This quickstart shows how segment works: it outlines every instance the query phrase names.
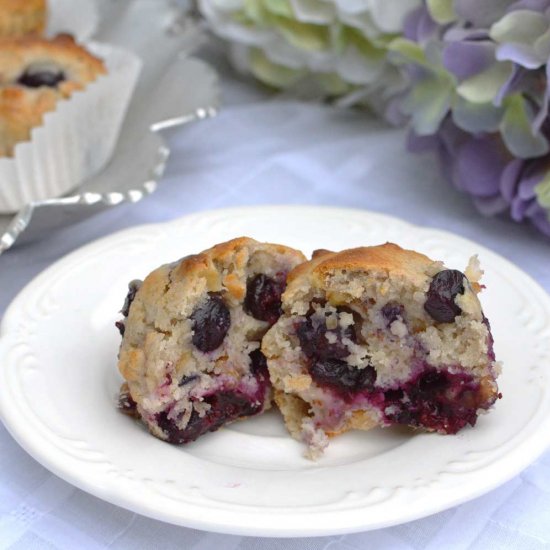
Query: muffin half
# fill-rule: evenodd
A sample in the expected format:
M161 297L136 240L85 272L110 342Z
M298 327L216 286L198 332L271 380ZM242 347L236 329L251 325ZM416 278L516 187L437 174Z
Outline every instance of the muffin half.
M318 251L310 262L302 264L289 275L287 288L283 296L283 314L263 339L262 350L266 357L277 403L291 434L308 445L310 457L317 457L328 444L328 437L353 429L367 430L375 426L403 425L452 435L466 426L475 424L479 413L490 408L499 395L496 380L498 371L489 324L484 315L478 298L480 270L474 258L465 274L449 269L423 255L389 243L381 246L352 249L337 253Z
M271 405L271 389L265 359L260 350L261 338L281 315L281 296L285 288L287 273L305 259L299 251L279 245L262 243L242 237L154 270L143 282L133 281L122 312L126 319L117 324L123 336L120 350L118 367L126 382L122 387L120 403L123 411L140 417L154 436L176 444L187 443L236 419L260 413Z

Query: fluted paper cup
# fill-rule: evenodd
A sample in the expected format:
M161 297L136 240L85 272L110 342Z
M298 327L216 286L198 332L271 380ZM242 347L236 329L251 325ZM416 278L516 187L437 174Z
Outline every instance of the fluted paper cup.
M0 158L0 213L11 213L30 203L64 195L101 170L111 158L141 67L141 60L132 53L106 44L90 43L85 45L89 51L104 61L107 73L86 86L84 90L75 92L69 99L59 101L56 110L45 114L42 125L33 129L30 141L16 144L13 158Z

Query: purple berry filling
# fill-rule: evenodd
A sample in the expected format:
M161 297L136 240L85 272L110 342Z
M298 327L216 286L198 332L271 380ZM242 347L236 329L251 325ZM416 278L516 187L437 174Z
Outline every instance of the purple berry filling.
M463 373L454 373L444 370L437 370L433 368L426 368L423 372L404 384L398 389L384 392L384 408L386 420L391 423L404 424L450 434L454 434L468 424L474 426L477 419L477 409L486 408L489 404L483 403L480 393L480 386L470 375Z
M463 273L457 270L445 270L436 274L431 281L424 307L425 311L437 322L442 323L450 323L454 321L455 317L462 313L461 308L455 303L455 299L458 294L464 294L465 289L464 284L465 277Z
M181 444L192 442L205 433L215 431L228 422L244 416L251 416L261 411L263 407L263 401L253 401L247 396L234 391L222 391L204 398L204 402L210 404L210 408L202 418L194 409L185 429L180 429L173 419L169 419L166 411L157 414L156 419L158 424L170 443Z
M18 84L30 88L36 88L44 86L54 88L58 86L58 84L66 79L65 74L61 71L56 72L42 70L44 71L30 72L26 72L21 75L17 81Z
M229 310L220 293L209 293L208 298L199 305L192 314L191 318L193 325L193 332L192 343L202 352L210 352L218 348L222 343L230 327L231 319Z
M259 274L247 281L247 290L244 302L244 311L256 319L267 322L272 325L276 322L282 313L281 304L281 297L286 285L286 278L283 273L278 273L276 279L268 277L264 274Z
M376 370L370 365L362 369L351 367L342 361L330 360L321 363L317 363L308 369L316 384L330 390L338 397L348 403L356 402L360 405L366 401L381 411L387 424L401 424L423 428L453 435L468 424L475 426L478 408L486 408L491 404L482 402L479 383L475 382L472 376L464 373L452 373L428 367L413 378L400 386L385 391L375 387L376 379Z

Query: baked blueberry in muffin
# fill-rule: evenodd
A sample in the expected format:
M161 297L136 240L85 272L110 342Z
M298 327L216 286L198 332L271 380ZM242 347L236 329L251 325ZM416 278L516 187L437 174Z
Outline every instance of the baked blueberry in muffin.
M0 156L12 156L16 143L30 140L32 128L42 125L44 113L55 110L58 101L69 97L76 91L81 90L106 71L103 61L96 57L80 46L68 35L60 35L50 40L34 37L0 39Z
M47 12L46 0L0 0L0 37L10 37L23 36L29 34L41 34L45 28Z
M353 429L366 430L376 426L402 425L445 434L454 434L466 426L475 424L479 413L488 410L499 396L496 378L499 368L494 356L492 335L478 299L480 271L476 258L472 259L465 273L447 268L423 255L389 243L381 246L352 249L337 253L318 251L310 262L302 264L289 274L282 304L283 314L265 336L261 348L267 360L276 402L292 435L306 443L311 457L317 457L328 443L328 437Z
M285 288L287 273L305 259L299 251L279 245L261 243L243 237L216 246L201 253L161 267L151 273L143 282L132 281L122 312L126 319L116 324L123 336L119 354L119 369L125 380L119 401L121 409L128 414L137 414L156 437L176 444L187 443L234 420L260 413L271 405L271 390L265 358L260 350L261 338L281 313L281 296Z

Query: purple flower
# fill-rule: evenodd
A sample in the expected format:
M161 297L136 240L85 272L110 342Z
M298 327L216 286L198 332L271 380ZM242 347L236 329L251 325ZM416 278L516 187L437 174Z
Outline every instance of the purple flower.
M546 236L550 237L550 219L547 211L537 201L535 189L547 174L550 169L550 154L541 158L529 159L514 158L507 149L498 133L486 134L470 134L457 127L451 117L446 117L436 136L420 137L410 133L408 147L410 151L417 152L434 151L438 154L443 173L456 188L471 195L478 210L485 215L495 215L507 212L513 220L518 222L529 221Z

